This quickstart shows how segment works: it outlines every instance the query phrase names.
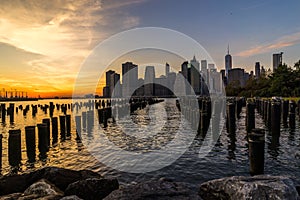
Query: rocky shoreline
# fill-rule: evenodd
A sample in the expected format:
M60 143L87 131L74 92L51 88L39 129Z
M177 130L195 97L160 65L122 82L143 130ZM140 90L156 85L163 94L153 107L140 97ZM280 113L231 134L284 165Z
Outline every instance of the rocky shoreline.
M208 200L217 199L223 200L230 199L242 200L251 199L300 199L298 192L300 192L300 187L295 186L290 178L283 176L274 176L262 175L250 177L240 176L236 176L213 180L199 184L199 188L197 192L186 183L176 182L163 178L155 181L151 181L125 186L119 185L118 179L108 179L94 172L87 170L82 170L78 171L54 167L46 167L32 172L19 175L8 175L0 177L0 200L15 200L43 199L54 200L58 199L67 200L77 200L81 199L94 200L99 199L112 200L123 199L123 200L148 199L210 199Z

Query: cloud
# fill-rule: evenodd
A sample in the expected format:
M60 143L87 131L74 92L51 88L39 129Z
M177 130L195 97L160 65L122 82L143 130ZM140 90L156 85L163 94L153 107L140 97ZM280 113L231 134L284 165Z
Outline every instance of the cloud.
M299 44L300 42L300 32L297 32L292 34L283 36L279 38L272 42L265 44L260 45L238 53L234 56L247 57L259 54L266 53L274 51L277 51L285 47L287 47Z
M144 0L130 0L126 1L106 0L38 0L12 0L1 2L0 13L0 42L21 50L27 55L26 64L28 68L23 76L33 78L33 84L40 84L39 81L46 87L47 85L54 89L61 90L65 88L71 89L75 77L80 65L84 59L97 44L111 35L119 32L139 25L139 18L128 13L122 8L145 2ZM32 56L27 54L37 55L41 55L40 57ZM22 78L18 77L16 81L21 81Z

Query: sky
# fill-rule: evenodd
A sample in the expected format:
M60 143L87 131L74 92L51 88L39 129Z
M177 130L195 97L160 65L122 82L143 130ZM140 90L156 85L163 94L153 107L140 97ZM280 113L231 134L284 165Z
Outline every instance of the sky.
M259 61L266 68L272 67L272 53L284 52L283 61L291 66L300 59L300 15L299 10L300 4L299 0L282 1L278 0L255 0L251 1L229 0L189 0L185 1L163 0L50 0L2 0L0 10L0 90L3 96L3 89L8 90L27 91L32 96L40 95L44 97L53 96L71 96L74 85L74 81L83 62L96 46L113 35L123 31L141 27L162 27L178 31L192 38L202 45L213 59L218 69L224 68L224 58L229 43L231 54L233 58L233 67L241 67L249 71L254 69L255 62Z

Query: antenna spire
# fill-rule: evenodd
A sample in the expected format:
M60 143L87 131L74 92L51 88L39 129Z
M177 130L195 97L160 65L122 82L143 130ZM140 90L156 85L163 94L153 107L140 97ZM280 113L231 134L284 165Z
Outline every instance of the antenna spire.
M227 53L229 56L229 45L228 43Z

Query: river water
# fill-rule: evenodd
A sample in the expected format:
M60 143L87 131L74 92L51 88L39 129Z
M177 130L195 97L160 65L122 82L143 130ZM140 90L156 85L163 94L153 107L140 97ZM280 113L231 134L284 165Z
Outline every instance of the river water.
M22 173L46 166L55 166L78 170L81 169L89 169L108 177L113 177L118 179L121 184L129 184L163 177L196 185L205 181L226 176L243 175L249 175L248 146L247 148L245 121L245 108L243 108L240 117L237 121L237 128L235 136L229 136L224 127L220 136L219 140L207 156L203 158L199 158L199 148L202 142L199 138L195 138L192 145L176 160L161 169L145 173L134 173L122 172L112 168L102 163L93 156L90 152L96 152L100 145L89 145L89 148L81 142L75 141L76 129L73 117L71 122L72 128L72 136L68 139L51 146L46 159L40 160L37 155L37 161L33 164L28 163L27 159L25 141L25 126L41 123L43 118L49 118L49 114L46 114L39 109L36 116L32 117L30 110L25 118L22 112L15 113L15 119L13 124L9 123L9 118L6 119L6 123L2 123L0 127L0 132L3 136L2 174L11 173L11 168L8 163L8 130L13 129L21 129L22 133L22 159L20 168L18 173ZM122 132L118 126L110 122L106 132L107 138L125 151L139 151L146 154L148 150L158 149L174 139L173 133L177 131L188 132L184 125L180 129L180 113L176 107L175 103L175 99L166 99L165 101L151 106L153 109L146 109L137 111L138 113L127 120L131 120L140 127L145 127L154 122L158 122L162 119L167 120L168 125L163 128L159 127L155 127L155 123L151 127L162 129L161 133L154 137L151 141L142 139L136 141L124 136ZM265 149L265 173L273 175L288 175L294 180L296 184L300 185L300 128L298 116L296 119L296 129L294 130L281 126L281 136L277 144L273 144L271 135L267 129ZM21 104L25 107L26 105L47 104L51 101L59 104L72 103L72 100L40 100L29 102L14 102L16 107ZM93 137L87 137L88 133L82 133L82 137L87 141L92 138L96 138L99 127L97 117L97 110L95 112L94 128L92 132ZM262 119L258 113L256 113L256 128L266 128ZM127 132L142 132L142 134L147 134L147 130L139 129L133 126L127 126ZM149 117L149 111L155 111L155 118ZM125 166L128 162L136 162L133 160L121 160ZM54 116L63 115L55 109ZM107 154L105 159L113 158L114 155ZM103 150L111 147L104 145L100 146ZM6 108L10 102L6 102ZM38 148L36 151L38 156ZM113 154L113 150L109 152Z

